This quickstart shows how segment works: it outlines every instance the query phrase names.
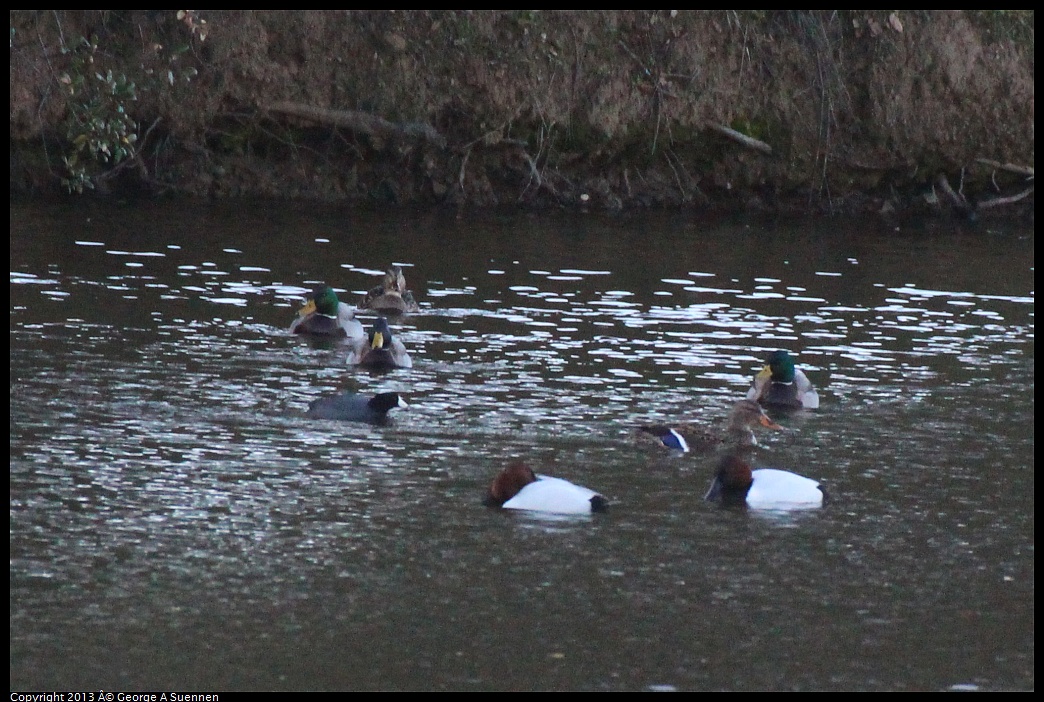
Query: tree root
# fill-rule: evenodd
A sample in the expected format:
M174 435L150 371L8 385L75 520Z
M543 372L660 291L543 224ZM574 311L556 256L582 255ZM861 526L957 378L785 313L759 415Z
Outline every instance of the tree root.
M940 174L936 181L937 187L951 200L958 211L971 215L978 211L1015 203L1020 201L1033 194L1034 188L1030 187L1014 195L985 199L972 203L967 200L964 195L953 190L944 174ZM1031 173L1033 169L1028 169Z
M976 162L990 167L996 169L1020 175L1024 175L1032 178L1034 175L1034 169L1031 167L1020 166L1008 163L1003 164L999 162L983 158L977 158Z
M1029 188L1019 193L1011 196L999 197L981 201L978 204L978 209L985 209L1015 203L1025 198L1034 193L1034 188Z

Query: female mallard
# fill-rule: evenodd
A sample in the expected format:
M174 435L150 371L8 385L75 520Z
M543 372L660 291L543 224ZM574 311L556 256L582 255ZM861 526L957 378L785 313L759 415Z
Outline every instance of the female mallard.
M388 314L402 314L416 312L420 309L411 292L407 290L404 276L399 266L393 266L386 271L380 285L373 288L363 295L358 305L358 309L372 309L378 312Z
M752 447L758 445L753 429L756 424L771 429L779 430L783 428L772 421L758 403L748 400L741 400L735 404L728 416L724 428L718 429L692 423L648 425L640 427L637 434L639 441L683 451L705 451L723 447Z
M812 479L787 471L776 469L763 469L753 470L746 457L740 453L730 453L720 459L710 488L704 498L711 501L718 500L725 504L737 504L756 509L788 510L816 508L822 506L826 498L825 492L819 483Z
M289 331L293 334L304 334L322 338L340 338L352 341L366 338L361 323L354 318L354 311L346 304L339 301L333 289L328 286L320 286L315 289L304 306L299 310L297 319L291 324Z
M399 368L412 368L412 362L402 342L393 337L386 319L379 316L372 325L369 336L355 342L348 358L348 364L353 365L358 365L375 370L389 370Z
M781 350L772 353L767 360L767 364L755 377L753 385L747 393L747 399L756 401L765 406L792 408L816 409L819 405L818 395L809 380L801 370L795 368L794 361L787 351Z
M562 479L537 474L523 462L515 461L498 474L488 489L484 503L489 506L498 506L502 508L561 514L581 514L604 511L608 508L607 499L595 492Z

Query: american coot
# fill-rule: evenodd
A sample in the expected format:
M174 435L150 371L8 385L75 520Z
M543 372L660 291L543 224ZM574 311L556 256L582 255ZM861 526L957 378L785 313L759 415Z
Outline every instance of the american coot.
M578 514L605 511L609 504L604 497L591 490L558 478L536 474L524 462L516 461L507 466L493 481L488 491L484 503L490 506L499 506L503 508L565 514Z
M385 318L379 316L371 328L369 337L355 341L347 361L351 365L358 365L377 370L386 370L398 368L412 368L412 362L402 342L394 338Z
M364 339L365 333L362 324L354 318L354 311L346 304L339 301L333 289L328 286L320 286L313 291L305 306L300 309L297 317L291 325L289 331L294 334L304 334L324 338L340 338L352 341Z
M385 392L369 397L360 394L350 393L320 398L311 402L306 414L309 418L365 422L373 424L380 424L386 422L388 412L396 407L407 408L408 404L396 392Z
M819 408L818 394L804 373L795 367L794 360L786 350L777 350L768 357L766 366L755 377L754 382L747 394L747 399L758 401L764 406L813 409Z
M743 453L728 453L720 459L712 484L706 496L707 500L717 500L727 504L744 504L751 508L784 510L789 509L808 509L822 506L827 496L818 482L791 472L775 469L763 469L753 470Z
M419 311L419 306L416 302L411 292L407 290L405 278L400 267L394 266L387 270L383 277L381 285L374 287L365 293L358 304L359 309L372 309L379 312L389 314L401 314Z
M637 434L640 443L653 444L683 451L704 451L724 447L750 447L758 445L753 429L757 425L776 430L783 428L771 420L759 404L750 400L741 400L734 405L727 419L725 427L721 430L692 423L646 425L639 428Z

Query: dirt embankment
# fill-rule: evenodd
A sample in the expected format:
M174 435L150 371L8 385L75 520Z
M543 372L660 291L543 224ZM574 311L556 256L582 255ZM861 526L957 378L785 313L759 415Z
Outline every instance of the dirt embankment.
M330 200L608 208L682 206L704 209L806 210L832 212L1033 212L1033 12L501 11L11 11L11 191L79 190L172 192L211 196L261 195Z

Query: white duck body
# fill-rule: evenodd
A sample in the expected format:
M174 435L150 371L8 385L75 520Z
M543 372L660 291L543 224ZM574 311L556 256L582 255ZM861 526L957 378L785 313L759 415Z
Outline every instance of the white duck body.
M766 468L752 471L753 482L746 496L746 503L750 508L771 509L807 509L823 506L824 494L817 481L790 472L777 469Z
M502 507L508 509L526 510L567 514L588 514L594 511L594 498L604 499L594 491L559 478L537 474L537 480L524 486L515 496L505 502Z

